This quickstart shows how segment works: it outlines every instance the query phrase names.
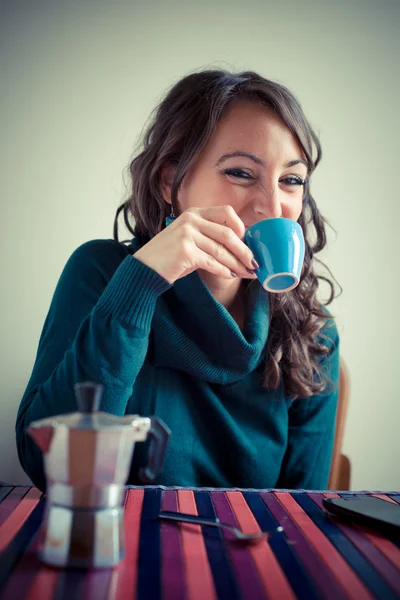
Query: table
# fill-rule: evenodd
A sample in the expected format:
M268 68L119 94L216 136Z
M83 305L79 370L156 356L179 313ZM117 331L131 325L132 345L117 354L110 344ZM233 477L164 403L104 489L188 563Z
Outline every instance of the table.
M2 485L0 489L0 600L117 600L121 599L206 600L226 599L235 600L349 599L356 600L379 598L387 600L400 598L400 537L391 540L367 528L349 524L327 515L322 508L322 497L349 496L348 492L343 493L282 490L197 489L153 487L127 487L125 498L126 557L116 568L99 570L57 570L42 565L37 558L38 530L42 520L45 500L35 487ZM216 528L155 520L161 509L197 514L207 517L219 516L220 520L237 526L247 532L273 529L280 524L284 532L276 532L269 540L253 544L233 542L232 534ZM400 503L400 492L353 492L353 494L373 494L391 502Z

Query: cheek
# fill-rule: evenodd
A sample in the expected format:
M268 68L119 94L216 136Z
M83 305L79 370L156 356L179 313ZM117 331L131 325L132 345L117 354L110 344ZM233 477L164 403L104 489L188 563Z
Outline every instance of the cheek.
M303 200L300 194L298 196L287 198L283 201L281 206L282 208L282 217L287 218L297 221L301 214L303 206Z

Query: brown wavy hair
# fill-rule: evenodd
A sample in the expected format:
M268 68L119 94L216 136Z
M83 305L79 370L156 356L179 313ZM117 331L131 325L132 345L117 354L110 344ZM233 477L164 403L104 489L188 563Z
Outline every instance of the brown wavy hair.
M324 306L331 302L335 294L334 285L330 277L314 273L315 257L326 245L325 219L321 215L310 191L310 176L321 160L321 145L314 131L308 122L297 99L285 86L267 79L254 72L231 73L223 70L205 70L185 77L175 84L152 114L151 122L144 135L141 150L130 164L131 188L130 197L118 208L114 223L114 239L118 241L118 219L121 212L127 229L144 244L165 227L165 217L169 214L170 206L163 198L160 185L160 171L165 164L174 163L177 167L172 188L172 204L175 215L179 215L177 199L178 190L185 176L207 143L221 117L235 101L253 101L272 109L279 115L298 140L308 163L308 176L304 187L303 208L298 222L303 228L305 240L305 256L301 282L295 289L285 294L270 294L270 326L266 352L264 387L277 388L282 381L286 392L290 397L306 397L324 391L329 383L320 366L321 357L330 351L323 343L326 337L322 331L328 320L332 318L317 299L318 279L324 280L330 288L330 295Z

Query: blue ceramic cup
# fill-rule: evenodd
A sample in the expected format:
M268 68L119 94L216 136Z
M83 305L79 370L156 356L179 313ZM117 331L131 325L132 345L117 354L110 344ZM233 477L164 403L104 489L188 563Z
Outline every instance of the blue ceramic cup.
M246 230L244 237L244 242L252 251L256 260L261 267L255 271L257 276L264 289L273 293L280 293L289 291L299 284L303 262L305 246L302 228L297 222L286 218L272 218L258 222Z

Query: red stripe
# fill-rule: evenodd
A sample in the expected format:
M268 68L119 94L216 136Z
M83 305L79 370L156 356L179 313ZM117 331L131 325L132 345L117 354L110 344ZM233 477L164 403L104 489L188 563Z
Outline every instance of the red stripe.
M14 537L30 514L37 505L42 494L38 489L32 487L14 510L3 523L0 528L0 553L5 549Z
M181 523L182 541L183 554L185 563L188 600L216 600L216 593L212 574L208 559L201 528L199 525L194 525L185 523ZM192 490L178 490L178 497L179 511L187 514L198 515L194 494Z
M48 568L42 568L38 573L35 579L27 596L26 600L53 600L59 573L55 570Z
M54 597L56 587L59 574L58 570L43 566L37 573L28 593L26 600L52 600Z
M128 496L125 511L125 536L126 554L124 560L114 569L109 589L108 600L124 600L126 599L135 600L136 596L138 554L141 516L144 494L144 489L130 489Z
M267 540L257 543L248 545L248 549L254 561L268 598L272 600L295 600L295 596L292 589L273 552ZM236 491L228 492L226 494L239 524L240 529L245 533L252 533L262 531L241 492Z
M354 572L342 556L303 510L289 492L274 492L276 497L290 514L291 518L295 521L320 557L335 576L350 598L354 600L373 600L373 597L367 588Z
M29 488L25 487L15 487L0 504L0 527L4 522L15 509L18 505L23 497L27 494Z
M382 499L391 503L397 504L397 502L388 496L384 494L370 494L373 496Z

